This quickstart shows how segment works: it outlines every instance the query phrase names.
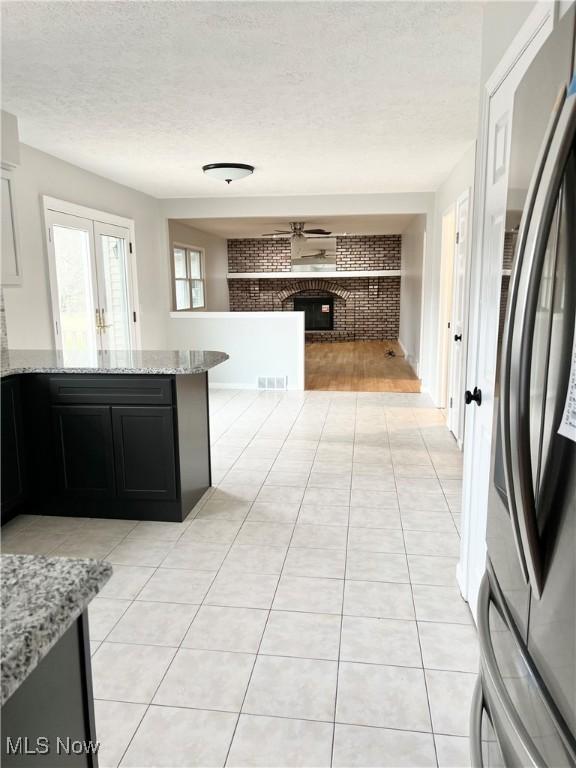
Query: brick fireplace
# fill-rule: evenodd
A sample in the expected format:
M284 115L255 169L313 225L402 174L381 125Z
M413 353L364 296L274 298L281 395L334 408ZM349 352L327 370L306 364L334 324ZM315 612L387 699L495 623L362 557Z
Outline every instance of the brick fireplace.
M343 272L342 277L305 279L291 278L290 248L288 239L237 239L228 241L229 273L254 272L286 272L286 278L229 278L230 310L235 311L294 311L294 297L333 297L333 326L331 330L306 332L306 341L325 342L363 340L394 340L398 338L400 310L400 277L374 276L368 273L372 270L400 270L401 235L380 235L376 236L342 236L337 238L337 271ZM368 275L350 277L345 274L349 270L367 271Z

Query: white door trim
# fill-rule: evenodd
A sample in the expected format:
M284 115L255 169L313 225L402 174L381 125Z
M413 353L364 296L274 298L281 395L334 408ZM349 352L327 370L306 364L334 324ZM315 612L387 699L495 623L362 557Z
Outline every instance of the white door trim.
M490 101L510 74L520 78L554 28L558 13L557 3L552 2L539 2L532 11L485 85L482 95L480 108L481 112L475 181L472 235L473 256L470 260L470 285L468 339L465 386L472 390L478 377L481 344L483 340L479 338L480 323L481 271L481 258L484 236L486 201L490 106ZM471 518L472 500L474 489L472 479L474 475L478 437L476 429L476 408L468 407L465 412L462 524L460 559L457 568L457 578L462 595L469 603L474 616L476 608L478 588L478 575L484 568L486 547L485 530L481 531ZM496 348L493 358L496 364Z
M49 223L50 215L60 213L103 224L127 229L129 233L128 273L130 308L132 319L130 325L133 345L133 349L141 349L141 317L138 287L137 262L134 220L67 201L48 196L42 196L42 205L45 234L46 251L48 255L49 271L51 281L55 276L52 272L50 253L50 242ZM56 317L55 311L54 296L51 291L52 305L52 317ZM53 340L56 349L59 342L53 327Z
M437 361L438 360L436 389L438 407L446 409L448 405L449 375L450 361L450 328L452 304L454 259L456 244L456 202L452 202L443 212L440 222L440 272L439 287L438 332Z
M453 291L451 299L451 332L449 338L449 346L450 350L448 378L448 425L457 440L458 446L462 449L463 441L464 404L463 398L466 366L468 318L467 311L469 299L469 280L471 241L472 199L471 189L467 188L457 199L455 204L457 237L455 245L453 277ZM466 207L463 243L461 237L461 214L463 207ZM454 368L455 343L460 344L458 351L458 368ZM462 282L459 283L456 271L459 267L462 273ZM461 336L461 341L455 342L453 337L458 332ZM458 405L456 409L450 399L458 398ZM460 257L461 265L457 264Z

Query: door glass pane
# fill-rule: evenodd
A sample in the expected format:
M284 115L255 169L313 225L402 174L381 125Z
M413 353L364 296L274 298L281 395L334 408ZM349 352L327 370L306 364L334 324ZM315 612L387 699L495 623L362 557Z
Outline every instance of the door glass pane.
M186 266L186 250L179 248L174 248L174 260L175 278L180 278L184 279L187 277Z
M192 300L192 306L195 308L200 308L204 306L204 285L202 280L191 280Z
M62 347L65 352L84 352L96 355L97 346L90 248L90 239L88 231L54 224L53 229L54 250L60 320L60 330Z
M189 282L186 280L175 280L176 292L176 309L181 310L190 309L190 299Z
M103 344L105 348L116 350L131 350L129 307L127 276L126 240L122 237L101 234L100 239L103 275L99 275L100 288L104 290L105 305L102 318L103 332Z
M199 279L202 277L201 270L201 252L194 250L189 250L190 268L190 277L194 279Z

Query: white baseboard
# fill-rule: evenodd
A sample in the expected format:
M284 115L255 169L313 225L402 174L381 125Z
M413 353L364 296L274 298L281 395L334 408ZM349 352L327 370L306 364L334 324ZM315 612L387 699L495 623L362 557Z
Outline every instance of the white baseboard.
M406 360L413 370L416 376L419 377L419 361L414 358L411 354L409 354L407 349L401 339L398 339L398 343L403 353Z
M255 383L239 382L209 382L209 387L212 389L221 389L225 390L230 389L235 389L246 390L279 392L290 391L304 391L304 387L290 386L286 389L271 390L264 389L260 390Z

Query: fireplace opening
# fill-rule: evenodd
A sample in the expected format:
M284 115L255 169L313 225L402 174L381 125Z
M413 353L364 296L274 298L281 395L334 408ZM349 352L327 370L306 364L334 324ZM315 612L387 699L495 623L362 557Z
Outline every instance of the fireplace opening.
M305 331L312 331L333 330L333 308L334 300L332 296L326 297L294 297L294 311L305 311Z

